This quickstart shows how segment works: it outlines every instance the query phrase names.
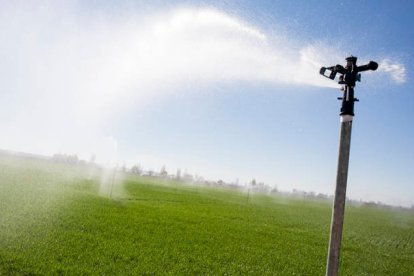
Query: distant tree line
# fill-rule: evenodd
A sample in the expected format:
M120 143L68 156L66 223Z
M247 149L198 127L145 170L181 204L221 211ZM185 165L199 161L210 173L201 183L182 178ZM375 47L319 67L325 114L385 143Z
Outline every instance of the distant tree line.
M170 179L187 183L195 184L213 187L223 187L241 190L247 190L248 194L253 193L270 194L278 194L293 197L321 201L331 201L334 196L320 193L310 192L294 189L290 192L279 191L276 186L272 186L268 185L263 182L259 182L254 178L246 185L240 185L238 179L234 182L226 182L220 179L216 181L206 180L202 177L197 175L192 175L185 170L184 173L178 168L175 174L169 174L165 165L162 166L158 172L151 170L144 171L142 165L138 163L128 169L124 164L119 170L126 173L129 173L140 176L153 177L165 179ZM88 162L83 160L80 160L76 154L67 154L57 153L52 156L52 160L67 164L91 165L96 166L95 161L95 155L93 154ZM371 201L367 202L360 200L354 200L347 198L347 203L354 205L369 207L396 209L406 209L414 212L414 205L405 208L388 205L379 201L377 202Z
M78 164L80 160L76 154L72 155L57 153L52 156L52 159L55 161L70 164Z

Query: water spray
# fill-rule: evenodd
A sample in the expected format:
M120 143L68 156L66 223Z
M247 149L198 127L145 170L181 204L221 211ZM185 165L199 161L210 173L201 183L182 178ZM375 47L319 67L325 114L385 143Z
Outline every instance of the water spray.
M112 175L111 187L110 192L110 197L112 200L112 195L115 182L116 178L116 172L118 168L118 165L116 165L113 170Z
M356 66L357 57L351 56L346 58L346 66L338 65L330 67L321 67L320 74L330 79L334 80L337 74L340 74L338 83L342 85L343 97L338 98L342 103L340 114L340 120L341 124L340 131L340 137L338 163L337 172L336 187L332 215L331 228L326 271L326 276L334 276L338 275L341 242L343 225L345 206L347 181L349 160L352 124L354 113L354 102L359 101L354 95L354 88L357 81L361 81L361 72L369 70L376 70L378 66L377 62L371 61L367 65Z

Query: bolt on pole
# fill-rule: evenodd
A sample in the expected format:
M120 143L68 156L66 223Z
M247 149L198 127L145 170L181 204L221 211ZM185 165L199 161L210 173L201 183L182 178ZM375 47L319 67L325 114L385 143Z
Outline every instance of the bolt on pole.
M368 70L376 70L379 65L375 62L371 61L367 64L362 66L356 66L357 58L352 56L345 59L347 63L345 67L338 65L330 67L322 67L319 74L334 80L337 73L341 74L338 83L342 85L343 97L337 99L342 100L342 104L340 116L340 137L336 186L332 214L331 226L326 272L326 276L334 276L338 275L339 267L341 242L342 238L344 216L345 212L346 193L348 173L349 160L352 125L354 113L354 102L359 100L354 97L354 89L356 81L360 81L360 72Z

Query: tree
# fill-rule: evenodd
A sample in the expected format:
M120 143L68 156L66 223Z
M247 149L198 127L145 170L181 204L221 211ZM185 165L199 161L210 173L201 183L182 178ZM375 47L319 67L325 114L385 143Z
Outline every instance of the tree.
M252 186L256 186L256 180L253 178L250 184Z
M62 154L58 153L53 155L53 159L56 161L74 165L74 164L78 164L79 160L78 156L76 154L72 155Z
M140 164L138 164L134 165L131 169L130 172L137 175L141 175L142 173L142 168Z
M165 165L163 165L160 171L160 176L163 177L167 177L168 175L168 173L166 169Z

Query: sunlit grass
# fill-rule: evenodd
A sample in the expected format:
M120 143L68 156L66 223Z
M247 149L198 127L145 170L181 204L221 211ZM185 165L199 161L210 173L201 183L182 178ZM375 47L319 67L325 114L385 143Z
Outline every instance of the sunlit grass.
M2 159L0 165L0 207L0 274L119 274L192 274L319 275L324 274L330 222L330 204L254 195L247 200L247 195L236 191L212 189L132 176L124 176L122 193L115 186L112 196L99 193L100 177L91 177L89 169L35 160L18 162ZM368 208L348 207L346 215L341 271L343 275L411 275L414 261L414 213Z

